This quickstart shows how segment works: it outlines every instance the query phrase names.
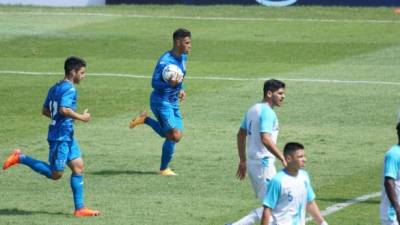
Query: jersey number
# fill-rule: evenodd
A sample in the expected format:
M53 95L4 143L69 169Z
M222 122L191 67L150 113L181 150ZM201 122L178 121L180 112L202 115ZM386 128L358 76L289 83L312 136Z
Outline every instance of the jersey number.
M50 111L51 117L52 118L51 125L55 126L54 125L56 124L56 120L54 120L55 116L57 115L58 109L58 105L57 101L50 101L49 104Z
M248 130L247 131L249 136L253 133L251 131L252 125L252 121L249 122Z
M293 201L293 196L291 191L289 191L288 196L288 200L289 202Z

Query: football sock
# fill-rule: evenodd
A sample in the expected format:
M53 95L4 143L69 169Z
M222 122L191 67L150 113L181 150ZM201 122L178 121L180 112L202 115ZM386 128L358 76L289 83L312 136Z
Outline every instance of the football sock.
M71 176L70 183L73 195L75 210L76 210L80 209L84 207L84 198L83 183L84 185L83 179L83 175L72 173Z
M20 163L25 165L29 167L36 172L45 176L48 178L51 178L52 176L52 172L50 166L46 163L42 161L38 160L32 158L21 154L20 157Z
M162 150L161 163L160 170L164 170L164 169L168 168L168 165L172 158L174 153L174 148L176 143L172 141L166 139L163 145Z
M164 138L165 138L165 135L163 131L159 122L158 121L153 119L149 117L147 117L144 122L144 123L148 125L160 136Z
M247 215L239 220L231 224L234 225L252 225L257 223L262 220L261 219L263 211L263 207L260 207L253 210Z

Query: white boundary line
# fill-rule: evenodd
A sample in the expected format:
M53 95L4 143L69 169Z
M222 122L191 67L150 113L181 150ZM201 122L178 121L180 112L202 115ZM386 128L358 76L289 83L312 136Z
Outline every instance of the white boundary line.
M364 195L348 201L341 203L335 204L326 208L325 210L321 211L322 216L327 216L343 209L354 204L360 203L366 201L371 198L379 197L381 194L381 192L376 192L370 194ZM337 83L345 83L368 84L377 84L396 85L400 85L400 82L364 81L356 81L334 80L308 79L281 79L284 80L304 82L314 82ZM151 79L151 77L142 75L125 74L103 73L88 73L88 75L95 76L118 77L123 77L145 79ZM268 78L234 78L212 77L190 77L190 79L213 80L241 81L260 80L264 80ZM58 73L53 72L39 72L17 71L0 71L0 75L3 74L31 75L40 76L50 76ZM310 221L313 219L307 216L306 221Z
M400 82L380 81L372 81L340 80L320 79L302 78L275 78L287 81L300 82L328 83L351 84L357 84L380 85L391 85L400 86ZM229 77L220 77L216 76L212 77L188 76L187 80L188 79L203 80L208 80L231 81L259 81L259 80L263 81L272 77L245 78ZM142 75L136 74L130 74L108 73L88 73L89 76L93 76L116 77L122 77L144 79L151 79L151 76ZM62 74L62 72L44 72L22 71L0 71L0 75L5 74L25 75L42 76L49 76L53 75Z
M354 204L355 204L367 201L368 199L377 197L381 196L381 192L377 192L373 193L361 196L351 200L346 201L346 202L335 204L326 208L325 210L321 211L322 216L326 216L334 213L345 208ZM310 221L313 219L310 217L308 217L307 216L306 221Z
M400 23L400 20L385 20L363 19L329 19L297 18L268 18L246 17L213 17L191 16L181 16L159 15L131 14L107 13L88 13L66 12L10 12L0 11L0 15L20 15L43 16L87 16L110 17L137 18L163 19L189 20L205 20L228 21L266 21L299 22L313 22L336 23Z
M58 12L0 12L0 15L17 15L48 16L90 16L113 17L143 18L166 19L204 20L244 21L267 21L308 22L353 23L400 23L400 20L371 20L369 19L363 20L355 19L357 20L343 19L339 20L333 19L315 19L293 18L254 18L242 17L244 18L236 17L200 17L178 16L173 16L130 14L99 13L80 13ZM330 206L321 212L322 216L327 216L351 205L366 201L371 198L379 197L382 192L377 192L365 195L364 195L348 201ZM281 80L304 82L342 83L369 84L400 85L400 82L369 81L332 80L320 79L291 79L290 78ZM244 81L259 80L264 80L268 78L247 78L215 77L188 77L189 79L212 80ZM141 78L150 79L151 77L142 75L126 74L102 73L88 73L88 75L96 76L119 77ZM40 75L52 75L58 73L44 72L11 71L0 71L0 74ZM308 217L305 221L311 221L312 217Z

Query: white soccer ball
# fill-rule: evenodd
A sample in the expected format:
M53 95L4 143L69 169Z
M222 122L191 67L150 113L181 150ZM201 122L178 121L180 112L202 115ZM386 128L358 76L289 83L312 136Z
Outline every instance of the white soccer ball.
M183 78L183 74L182 70L176 65L174 64L170 64L166 66L165 66L162 72L162 76L164 81L168 82L172 79L178 80L179 83L182 82Z

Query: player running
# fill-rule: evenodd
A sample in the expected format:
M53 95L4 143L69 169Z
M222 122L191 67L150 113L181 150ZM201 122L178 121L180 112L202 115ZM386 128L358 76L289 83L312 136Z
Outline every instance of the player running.
M56 180L60 179L63 175L66 165L68 165L72 171L70 182L75 208L74 216L78 217L91 216L96 216L101 215L99 211L86 208L84 204L83 170L84 166L81 152L76 139L74 137L74 120L79 120L87 123L91 118L91 116L87 109L81 114L76 112L77 106L77 91L74 85L79 83L85 76L86 68L86 61L77 57L68 57L64 63L65 77L49 89L48 94L44 102L42 110L43 115L50 118L51 120L48 130L49 156L49 164L35 159L25 155L18 149L14 149L10 156L6 160L3 165L3 171L17 164L22 164L27 166L36 172L45 176L50 179Z
M173 157L176 143L179 142L182 136L183 128L183 123L181 113L179 107L179 100L183 101L186 94L183 88L182 80L177 77L174 77L166 82L163 78L163 72L165 67L171 64L178 66L182 72L183 78L186 73L186 67L187 55L191 48L191 32L182 28L176 30L173 34L173 46L172 50L165 52L159 59L157 63L153 74L152 81L153 92L150 97L150 103L151 109L156 119L149 117L146 112L143 112L138 116L132 119L130 123L130 128L134 128L141 124L146 124L152 128L158 135L165 139L162 149L161 162L159 174L165 176L175 176L177 174L169 168L169 164Z
M284 156L287 163L287 166L273 177L269 184L268 189L263 202L264 207L261 225L306 225L305 216L306 209L312 216L317 224L324 225L329 225L322 216L315 200L315 194L312 187L308 173L300 168L304 167L306 160L304 148L300 143L292 142L286 144L284 148Z

